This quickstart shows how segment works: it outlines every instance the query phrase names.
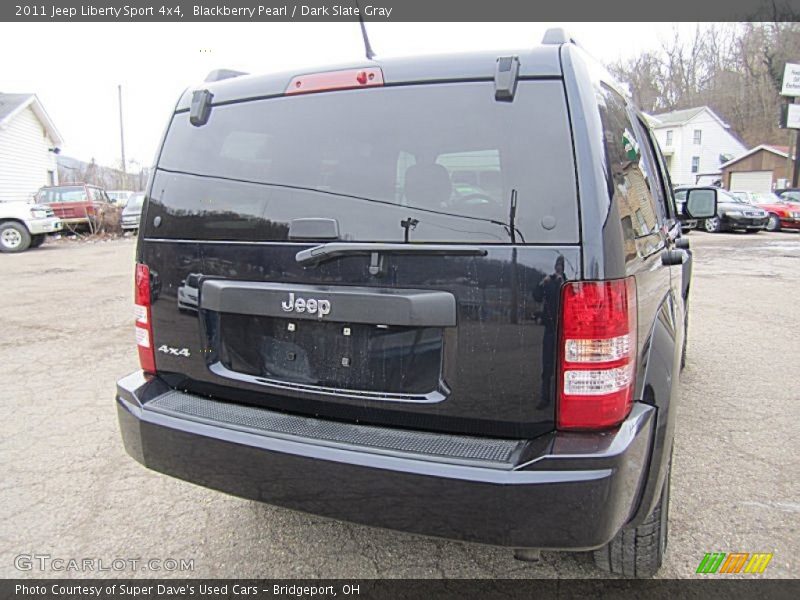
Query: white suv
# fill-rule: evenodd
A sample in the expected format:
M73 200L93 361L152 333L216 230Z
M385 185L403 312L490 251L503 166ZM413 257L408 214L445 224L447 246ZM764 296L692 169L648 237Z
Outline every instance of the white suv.
M10 253L21 252L31 247L38 247L43 243L47 234L57 232L62 229L61 219L55 216L54 211L48 207L20 201L18 202L0 202L0 251Z

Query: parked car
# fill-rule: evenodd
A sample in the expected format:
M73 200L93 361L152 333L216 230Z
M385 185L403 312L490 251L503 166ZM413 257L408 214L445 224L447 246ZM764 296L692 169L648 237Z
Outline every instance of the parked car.
M111 202L105 192L101 187L80 183L64 185L45 187L41 188L37 194L36 199L37 203L50 207L61 220L64 225L77 225L96 224L104 208Z
M768 220L767 212L735 196L728 191L711 186L680 186L675 191L676 195L682 192L698 189L707 189L714 190L717 201L717 216L703 220L701 225L708 233L715 233L726 231L742 230L752 234L764 229Z
M800 188L783 188L781 189L776 189L774 193L781 198L789 201L800 202Z
M133 191L125 190L112 190L106 192L107 195L111 203L116 206L125 207L130 198L134 193Z
M122 229L138 229L140 225L140 221L143 203L144 201L144 192L136 192L138 193L133 193L121 213L121 225Z
M512 55L485 52L444 58L365 61L362 65L205 82L181 96L166 132L144 204L135 267L136 334L141 369L117 382L116 400L122 437L129 455L150 469L235 495L364 524L517 549L518 558L535 558L539 549L593 551L598 567L639 578L656 573L666 550L672 448L682 362L685 358L690 256L677 219L666 164L646 120L607 72L559 30L549 30L541 46ZM497 173L497 185L459 202L448 166L469 160ZM703 219L716 215L714 194L689 189L684 206L686 218Z
M800 202L794 202L790 200L792 192L786 190L787 198L781 197L774 193L765 192L730 191L734 196L768 212L768 221L766 225L766 230L772 232L779 231L783 229L800 229Z
M62 229L62 224L60 218L56 217L53 210L49 207L22 201L0 202L0 251L8 253L22 252L30 247L38 247L44 242L48 234L55 233Z
M687 233L693 229L697 228L698 223L696 219L691 219L685 216L684 212L687 190L679 188L674 191L674 195L678 217L680 221L682 232Z

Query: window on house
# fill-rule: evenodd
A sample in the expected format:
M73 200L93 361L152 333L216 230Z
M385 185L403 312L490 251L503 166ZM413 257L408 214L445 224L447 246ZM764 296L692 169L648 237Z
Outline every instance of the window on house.
M698 129L695 129L693 133L693 142L696 146L697 145L701 144L702 135L702 131Z
M55 172L52 170L48 170L47 173L47 185L50 186L54 186L56 185L55 178Z
M666 133L666 138L665 145L670 147L673 143L673 130L668 130Z
M691 172L694 173L698 173L699 171L699 164L700 160L699 156L693 156L691 160Z

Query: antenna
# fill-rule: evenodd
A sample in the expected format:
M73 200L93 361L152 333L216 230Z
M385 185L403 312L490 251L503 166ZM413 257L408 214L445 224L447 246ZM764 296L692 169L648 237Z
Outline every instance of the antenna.
M363 18L362 10L361 9L358 0L355 0L356 7L358 8L358 17L363 39L364 44L365 48L365 54L367 59L370 60L374 59L375 54L371 46Z

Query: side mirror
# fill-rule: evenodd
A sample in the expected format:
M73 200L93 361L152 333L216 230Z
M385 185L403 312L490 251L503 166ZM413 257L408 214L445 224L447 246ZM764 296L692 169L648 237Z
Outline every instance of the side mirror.
M715 217L717 213L717 191L713 189L704 188L702 189L693 189L688 191L686 201L683 206L683 210L684 216L693 219L706 219Z

